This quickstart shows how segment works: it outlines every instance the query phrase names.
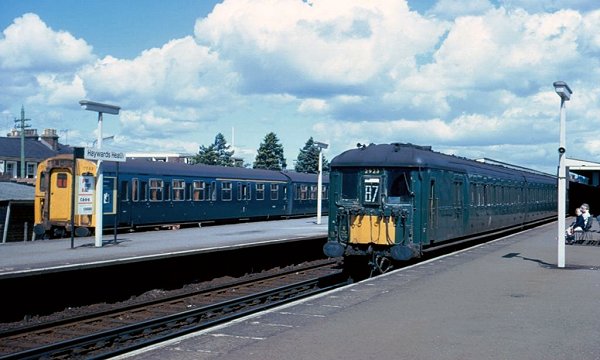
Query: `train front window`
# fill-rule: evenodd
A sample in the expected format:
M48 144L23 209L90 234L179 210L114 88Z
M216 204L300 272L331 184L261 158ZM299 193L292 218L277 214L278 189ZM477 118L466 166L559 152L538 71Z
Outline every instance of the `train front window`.
M398 203L409 202L411 198L411 194L410 185L411 182L410 175L407 171L390 171L388 174L388 203Z
M58 173L57 177L57 181L56 183L58 188L66 188L67 186L67 174L65 173Z
M358 172L355 170L342 170L340 174L341 176L341 200L358 200Z

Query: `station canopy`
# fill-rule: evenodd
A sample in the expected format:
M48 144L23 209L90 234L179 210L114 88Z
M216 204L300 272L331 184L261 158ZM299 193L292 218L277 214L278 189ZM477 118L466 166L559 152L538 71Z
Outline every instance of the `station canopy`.
M584 160L566 158L566 166L570 172L578 175L583 176L589 179L589 185L600 186L600 163Z

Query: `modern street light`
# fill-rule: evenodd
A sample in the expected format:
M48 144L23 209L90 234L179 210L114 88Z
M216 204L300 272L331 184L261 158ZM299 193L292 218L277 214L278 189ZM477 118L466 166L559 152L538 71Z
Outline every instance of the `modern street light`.
M97 178L95 190L96 199L95 204L95 247L102 247L103 211L103 195L102 197L103 189L103 176L101 164L103 160L97 160ZM103 137L102 136L102 129L103 113L109 114L118 115L120 110L119 106L104 104L86 100L82 100L79 102L83 109L98 112L97 149L101 149Z
M321 225L322 209L322 162L323 162L322 158L322 154L323 150L328 148L328 144L320 142L315 141L314 144L319 148L318 171L318 178L317 201L317 224Z
M561 97L560 114L559 137L560 137L558 150L559 156L558 179L558 251L558 262L557 266L560 268L565 268L565 234L566 228L565 224L566 208L566 166L565 162L566 158L566 119L565 103L570 100L570 98L573 92L564 81L557 81L553 83L556 93Z

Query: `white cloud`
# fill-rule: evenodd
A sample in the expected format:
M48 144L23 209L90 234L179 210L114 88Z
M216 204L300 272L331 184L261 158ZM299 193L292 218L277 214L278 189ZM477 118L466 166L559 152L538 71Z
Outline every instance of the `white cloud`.
M307 99L302 101L298 109L299 112L304 113L321 113L327 110L328 106L326 101L322 99Z
M40 91L35 95L30 97L29 101L35 103L44 103L50 105L72 105L80 99L85 98L85 91L82 80L78 75L71 79L66 79L54 74L40 74L36 76Z
M427 19L409 10L405 1L350 0L343 3L319 0L308 3L297 1L286 1L249 0L245 1L227 1L217 6L209 16L196 22L195 34L198 41L219 52L222 58L231 62L235 69L240 74L248 92L287 92L302 96L307 93L338 94L369 92L371 86L382 86L414 67L414 55L430 51L444 30L444 25Z
M2 32L4 36L0 41L0 69L8 70L49 71L66 71L93 60L92 48L83 39L77 39L67 32L61 31L55 31L47 26L36 14L29 13L13 20L15 21Z
M228 87L235 85L235 76L228 74L215 53L211 53L206 47L199 46L190 36L185 38L172 40L160 48L155 48L144 51L141 55L132 60L117 59L109 56L82 70L79 74L83 79L87 89L91 95L103 98L113 98L129 104L192 104L198 104L214 98L218 94L222 94L223 90L228 91Z

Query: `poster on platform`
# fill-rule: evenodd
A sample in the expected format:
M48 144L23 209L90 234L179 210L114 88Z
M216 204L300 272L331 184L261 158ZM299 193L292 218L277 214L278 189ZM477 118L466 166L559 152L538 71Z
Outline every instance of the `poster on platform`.
M94 177L90 175L77 176L77 198L76 215L93 215L94 200L95 184Z

